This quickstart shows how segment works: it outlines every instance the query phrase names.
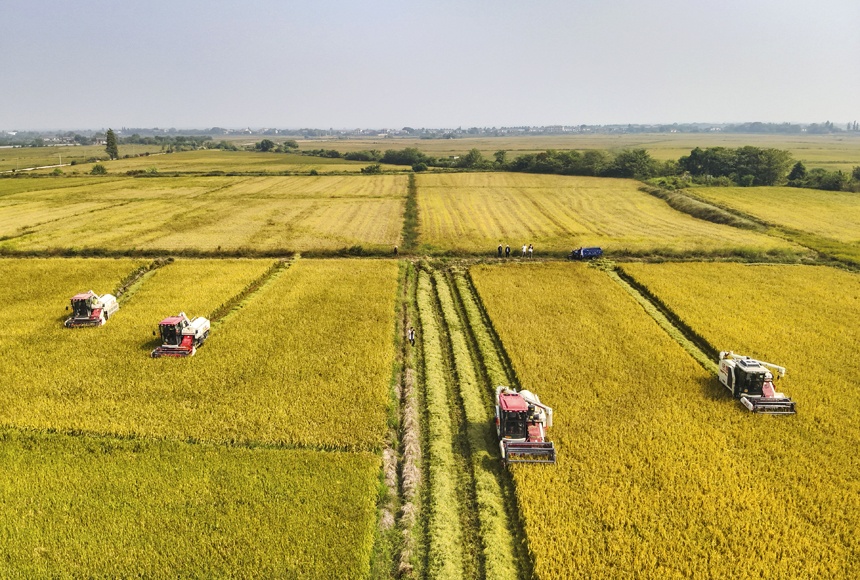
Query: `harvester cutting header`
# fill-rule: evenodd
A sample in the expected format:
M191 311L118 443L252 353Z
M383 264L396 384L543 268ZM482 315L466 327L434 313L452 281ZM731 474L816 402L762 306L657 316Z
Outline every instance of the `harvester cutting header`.
M505 464L518 463L535 463L554 464L556 460L556 451L553 443L546 441L546 428L552 426L553 409L540 402L538 396L527 390L516 391L504 386L498 386L496 390L495 423L498 436L500 440L500 451Z
M782 393L776 392L773 384L774 376L778 379L785 375L786 369L771 363L755 360L748 356L735 354L731 351L724 351L720 353L719 369L719 381L732 392L734 398L739 400L751 412L783 415L796 414L796 403Z
M73 314L63 324L68 328L72 328L92 326L98 327L104 324L119 308L116 298L111 293L100 296L91 291L77 294L71 298L71 306ZM67 305L66 310L70 310Z
M153 359L164 356L175 357L183 357L193 356L196 352L197 347L202 346L209 334L210 326L210 321L203 317L188 318L184 312L180 312L179 315L166 318L159 323L158 332L162 340L162 345L150 352ZM154 330L153 335L157 335Z

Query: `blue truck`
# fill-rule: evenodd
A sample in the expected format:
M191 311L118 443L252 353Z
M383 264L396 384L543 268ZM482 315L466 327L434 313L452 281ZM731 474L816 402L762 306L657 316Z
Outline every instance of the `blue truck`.
M581 247L572 251L568 258L574 260L592 259L600 257L604 254L600 247Z

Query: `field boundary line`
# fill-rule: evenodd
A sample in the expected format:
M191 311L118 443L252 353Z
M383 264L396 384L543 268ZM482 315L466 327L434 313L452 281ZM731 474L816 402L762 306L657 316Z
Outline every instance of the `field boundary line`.
M418 229L419 224L418 217L417 187L415 175L416 174L412 173L408 175L407 192L404 208L403 223L401 238L402 248L407 251L413 251L417 244L417 240L420 233Z
M172 263L172 259L159 258L142 267L136 269L130 273L118 283L113 293L119 303L123 303L128 300L143 282L145 277L157 269Z
M664 331L686 351L707 371L716 376L718 372L717 362L719 352L702 337L686 324L654 294L629 274L616 267L605 270L606 274L629 294Z

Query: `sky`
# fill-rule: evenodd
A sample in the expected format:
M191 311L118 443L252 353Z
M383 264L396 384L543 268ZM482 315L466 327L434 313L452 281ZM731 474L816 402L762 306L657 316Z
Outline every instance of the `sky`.
M860 0L439 0L433 1L149 0L145 2L3 0L0 39L0 130L93 129L110 127L393 128L605 124L768 122L844 122L860 120Z

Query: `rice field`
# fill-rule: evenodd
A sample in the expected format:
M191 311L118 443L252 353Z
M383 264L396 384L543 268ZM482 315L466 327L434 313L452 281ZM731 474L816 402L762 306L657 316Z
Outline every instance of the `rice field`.
M229 173L283 172L307 174L314 170L321 174L330 173L359 173L361 169L368 166L371 162L352 161L336 158L328 158L267 152L213 150L188 151L165 154L161 152L147 156L99 162L105 166L108 172L124 174L128 171L155 168L161 173L206 173L215 171ZM95 163L85 164L80 162L76 165L62 168L65 174L88 173ZM383 165L385 171L402 171L407 168L401 166ZM131 146L124 146L121 150L121 156L126 154ZM104 157L104 146L95 155ZM54 170L46 169L37 171L43 174ZM255 141L259 141L266 137L257 137Z
M854 449L857 445L855 410L839 418L829 405L852 405L857 389L848 386L856 356L840 359L845 348L822 354L831 342L819 340L816 348L799 339L794 346L795 322L820 322L804 332L836 337L842 327L822 328L828 309L840 309L858 293L856 280L842 279L847 289L813 315L802 314L802 307L769 300L777 269L717 265L713 272L696 277L692 272L706 272L712 265L694 264L685 275L685 265L643 266L628 270L671 305L692 304L708 318L685 317L697 330L739 352L752 342L770 345L754 353L786 366L798 378L784 388L800 400L798 417L780 418L751 415L650 318L640 306L603 272L582 265L474 266L471 275L523 387L536 391L556 412L550 434L560 452L556 466L513 466L518 496L537 576L541 578L797 578L855 577L858 572L856 522L860 518ZM834 360L833 373L848 370L841 382L821 384L812 401L812 391L800 387L806 368L824 366ZM781 267L799 278L785 277L784 295L804 293L802 282L820 275L822 292L832 280L825 273L802 274L802 267ZM849 304L844 325L851 324L855 304ZM804 360L779 356L788 347ZM801 303L816 303L816 290ZM770 324L774 330L760 333L758 328ZM843 344L856 344L848 335Z
M504 173L460 173L462 174L417 175L420 230L419 243L428 251L495 254L498 243L510 244L513 255L519 255L522 244L535 244L535 257L566 254L580 246L602 246L605 252L612 253L716 254L725 253L802 251L799 247L786 241L751 232L699 220L674 210L662 201L638 190L640 184L632 180Z
M489 159L497 150L507 150L509 159L525 153L535 153L549 149L582 151L590 149L603 149L617 151L624 149L645 149L655 158L661 160L676 160L696 147L740 147L748 145L789 150L795 159L803 161L807 168L821 167L831 170L849 171L860 164L860 138L853 135L780 135L713 133L683 134L660 133L632 133L626 134L507 135L496 137L459 137L455 139L426 139L406 138L384 139L315 139L300 142L302 148L330 148L345 152L369 149L400 149L414 147L429 155L447 157L453 155L463 155L474 147Z
M0 252L101 249L107 252L133 251L243 251L252 252L330 251L361 245L364 250L389 252L400 240L406 185L406 176L316 177L195 177L132 179L111 179L1 180L0 190ZM44 189L30 189L30 183L40 184Z
M367 578L374 532L379 459L376 455L214 446L34 433L0 429L0 576L7 578L131 578Z
M105 146L90 146L11 147L0 147L0 173L29 168L58 165L62 162L63 165L69 164L73 161L80 163L91 157L106 157ZM118 145L119 156L148 153L157 153L161 151L161 147L156 145L149 146L137 145ZM60 168L67 172L75 169L76 165ZM48 171L53 170L40 170L39 172Z
M370 451L381 444L387 413L388 390L393 360L393 308L398 269L394 262L301 262L277 276L248 306L214 327L207 342L191 359L149 359L149 352L161 343L152 334L160 320L183 311L190 317L207 316L271 268L270 260L193 260L176 262L155 271L102 328L69 330L61 326L69 296L92 287L89 282L51 292L50 297L26 294L27 286L39 282L25 268L6 280L7 292L16 294L11 318L32 317L35 323L7 348L4 340L5 371L0 378L0 423L24 428L228 443L268 443ZM21 261L41 264L46 278L58 279L71 267L64 259ZM90 272L105 260L88 260ZM311 414L298 420L301 409Z
M752 188L694 188L684 192L710 202L751 215L760 220L775 226L782 226L847 243L860 243L860 197L857 193L828 191L788 187L756 187Z

